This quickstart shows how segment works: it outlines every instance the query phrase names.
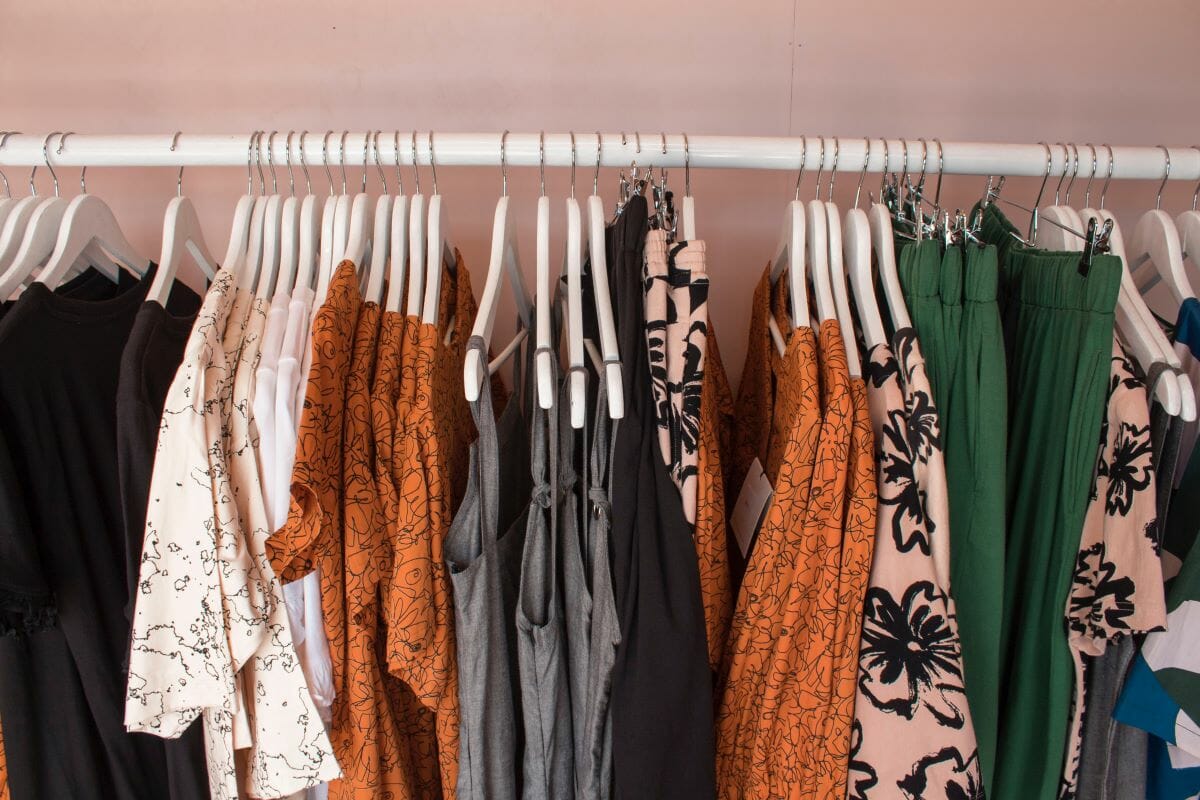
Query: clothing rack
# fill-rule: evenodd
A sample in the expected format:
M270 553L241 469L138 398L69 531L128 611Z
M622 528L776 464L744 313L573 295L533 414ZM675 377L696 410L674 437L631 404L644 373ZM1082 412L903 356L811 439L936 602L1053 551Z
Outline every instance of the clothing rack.
M599 165L625 168L635 161L644 166L755 169L793 171L803 165L806 170L826 169L846 173L861 173L868 142L862 137L824 137L824 159L820 136L792 137L710 136L652 132L621 132L600 134ZM247 166L254 134L201 134L119 135L22 133L1 136L0 166L143 167ZM940 167L937 141L924 139L886 139L886 171L920 173L924 159L926 174L1046 176L1048 154L1050 176L1074 172L1078 149L1078 177L1086 180L1093 173L1091 147L1076 142L1073 149L1059 145L964 142L941 142L943 153ZM501 166L501 133L455 133L420 131L384 131L377 137L381 166L429 166L431 149L435 166ZM1163 147L1113 146L1111 178L1163 180L1169 154L1169 180L1200 180L1200 149L1191 146ZM344 132L309 132L304 138L304 157L310 172L345 167L361 167L365 156L374 168L375 150L367 145L369 133L355 132ZM510 166L570 167L572 163L571 133L509 133L505 138L505 163ZM581 183L597 162L597 133L575 132L574 156ZM261 136L262 164L266 169L269 155L277 170L287 167L287 131L276 131L272 141L266 133ZM884 140L871 138L867 172L885 171ZM1097 143L1095 177L1103 182L1110 168L1107 145ZM300 131L292 136L292 169L300 169Z

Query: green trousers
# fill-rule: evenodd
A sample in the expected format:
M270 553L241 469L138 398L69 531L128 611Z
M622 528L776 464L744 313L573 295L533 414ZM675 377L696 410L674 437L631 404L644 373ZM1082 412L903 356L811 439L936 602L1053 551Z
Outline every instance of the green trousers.
M1003 310L1008 369L1009 418L1007 479L1007 523L1001 651L1001 697L997 759L988 800L1049 800L1056 796L1062 774L1074 675L1064 621L1064 611L1091 487L1109 377L1115 307L1122 265L1114 256L1096 256L1086 277L1079 272L1080 254L1046 252L1005 243L1001 283L1005 293ZM1008 236L996 210L990 206L984 229L984 239Z
M965 687L978 744L980 765L985 787L990 790L997 741L1000 682L1000 642L1005 555L1005 506L1007 397L1005 355L997 298L998 265L995 247L951 247L942 252L939 243L931 241L903 248L897 266L912 322L921 343L940 418L950 514L951 591L955 601L962 650Z

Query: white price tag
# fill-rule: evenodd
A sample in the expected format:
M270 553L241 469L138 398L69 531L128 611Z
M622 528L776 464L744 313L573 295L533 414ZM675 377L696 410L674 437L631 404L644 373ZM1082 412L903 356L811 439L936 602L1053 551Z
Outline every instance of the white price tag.
M765 473L759 460L755 458L751 464L746 478L740 490L731 519L732 528L743 557L746 556L756 533L763 522L773 494L773 488Z

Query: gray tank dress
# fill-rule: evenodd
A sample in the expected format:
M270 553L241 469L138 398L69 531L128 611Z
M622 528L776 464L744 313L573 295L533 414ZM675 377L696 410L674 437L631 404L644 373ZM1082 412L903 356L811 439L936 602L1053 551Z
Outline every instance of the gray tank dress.
M471 408L479 434L471 449L467 490L449 530L444 546L454 595L460 707L460 748L457 790L458 800L515 800L521 796L521 759L523 732L517 652L516 610L531 486L528 410L532 393L528 380L532 348L514 355L514 392L498 423L493 414L491 393L485 389ZM472 337L467 349L486 357L486 346L479 337Z

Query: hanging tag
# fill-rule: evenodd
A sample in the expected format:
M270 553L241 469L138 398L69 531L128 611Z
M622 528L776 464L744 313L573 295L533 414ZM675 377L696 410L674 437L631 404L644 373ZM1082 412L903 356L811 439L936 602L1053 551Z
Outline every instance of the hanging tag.
M759 460L755 458L751 464L746 478L740 490L731 518L731 526L743 557L747 556L751 545L763 522L773 494L773 488L765 473Z

